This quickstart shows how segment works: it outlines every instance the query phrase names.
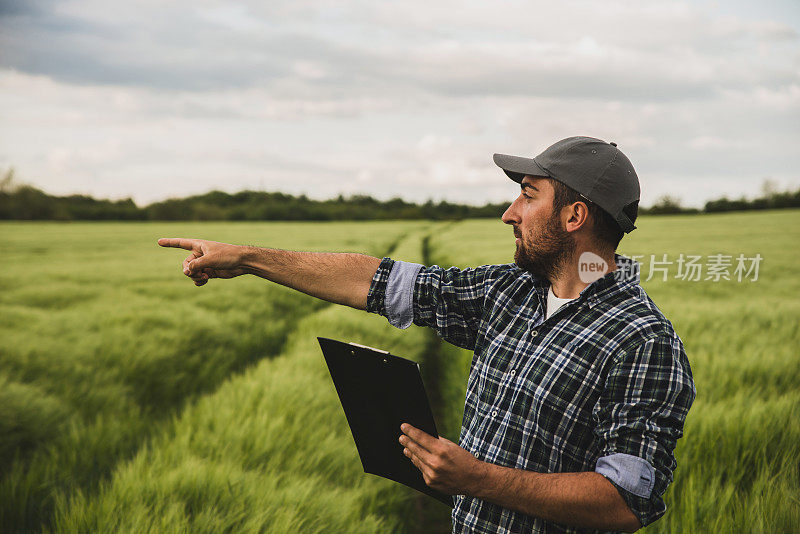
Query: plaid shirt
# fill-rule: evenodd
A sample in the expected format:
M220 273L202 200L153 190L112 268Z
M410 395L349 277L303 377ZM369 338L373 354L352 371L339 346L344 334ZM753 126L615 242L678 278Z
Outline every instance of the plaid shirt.
M514 264L486 265L469 269L430 267L383 258L373 278L367 301L367 311L386 316L391 324L403 329L413 324L431 327L447 342L474 351L468 382L459 445L484 462L543 473L598 471L615 486L643 526L662 516L666 509L662 496L671 481L676 462L672 454L696 392L681 338L639 284L639 263L615 254L618 269L586 286L578 296L545 320L548 281L537 279ZM505 508L477 498L457 494L452 512L453 532L584 532Z

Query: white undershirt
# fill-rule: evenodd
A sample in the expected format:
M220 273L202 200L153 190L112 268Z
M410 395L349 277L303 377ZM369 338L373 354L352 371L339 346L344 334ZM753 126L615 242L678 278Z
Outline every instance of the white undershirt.
M552 288L552 284L548 290L546 320L552 315L562 306L568 302L575 299L569 299L559 298L554 295Z

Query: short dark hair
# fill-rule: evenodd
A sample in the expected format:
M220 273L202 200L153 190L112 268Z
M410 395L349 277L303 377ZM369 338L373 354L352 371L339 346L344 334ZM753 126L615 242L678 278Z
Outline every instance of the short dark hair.
M554 190L553 209L555 214L565 207L579 201L583 202L587 205L590 216L593 222L594 235L601 244L602 248L609 247L612 251L616 250L624 234L623 230L610 214L591 201L585 198L573 189L559 181L548 177L548 179Z

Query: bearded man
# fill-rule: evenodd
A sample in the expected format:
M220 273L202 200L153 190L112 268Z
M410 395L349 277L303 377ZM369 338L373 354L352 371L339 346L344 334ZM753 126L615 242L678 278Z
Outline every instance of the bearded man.
M474 351L459 444L404 424L398 440L429 486L453 496L453 533L633 531L661 517L666 509L662 496L672 480L676 464L673 453L696 391L682 341L639 283L639 264L615 253L622 236L635 228L640 189L635 169L615 144L588 137L572 137L559 141L534 158L495 154L494 161L520 188L520 193L501 218L512 227L516 240L515 263L449 269L357 254L313 253L238 246L195 239L160 239L159 244L193 251L184 262L184 273L201 286L211 278L226 278L251 273L325 300L384 315L394 327L428 326L449 343Z

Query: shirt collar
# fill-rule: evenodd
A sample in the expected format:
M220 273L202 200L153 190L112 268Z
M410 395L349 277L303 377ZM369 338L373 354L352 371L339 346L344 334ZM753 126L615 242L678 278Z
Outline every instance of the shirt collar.
M640 263L625 256L615 253L616 270L608 273L586 286L575 300L580 301L590 301L595 302L603 299L610 294L627 290L640 284ZM531 276L534 288L545 299L551 283L546 279L538 279Z

